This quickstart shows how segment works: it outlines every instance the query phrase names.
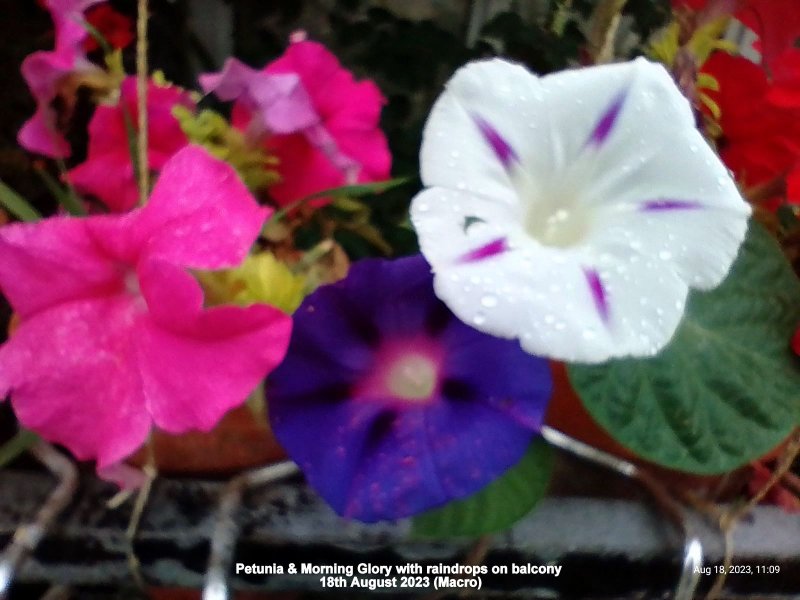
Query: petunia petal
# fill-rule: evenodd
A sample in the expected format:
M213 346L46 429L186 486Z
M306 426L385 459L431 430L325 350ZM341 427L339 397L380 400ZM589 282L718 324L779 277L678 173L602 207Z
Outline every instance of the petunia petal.
M253 113L253 117L259 119L260 129L277 134L288 134L297 132L320 122L321 118L314 108L298 75L293 73L273 74L255 70L234 58L228 58L220 73L200 75L200 83L206 93L214 93L222 100L239 100Z
M30 151L55 158L64 158L70 155L71 150L69 144L57 127L57 112L50 106L57 95L58 83L76 68L77 57L74 52L68 51L59 52L40 51L27 56L21 65L21 72L37 103L37 111L23 126L18 133L18 140L21 146Z
M37 314L36 318L23 321L10 340L0 348L0 396L11 391L14 410L21 423L47 439L64 445L80 459L96 458L100 469L113 465L134 452L146 439L151 423L147 410L133 347L132 327L143 318L142 307L126 294L63 303Z
M82 299L117 291L120 287L120 269L109 257L104 257L89 234L85 220L65 217L54 217L34 224L16 223L0 228L0 288L15 310L23 319L38 312L63 302Z
M230 165L212 157L203 148L188 146L176 154L164 167L146 206L131 216L135 239L134 246L145 247L148 257L193 268L212 269L236 266L243 260L259 233L269 210L258 206L248 190Z
M226 306L202 310L202 292L194 279L176 267L151 259L139 265L139 278L144 296L151 310L152 320L142 321L137 340L138 359L148 409L158 427L176 434L191 429L210 430L228 410L243 403L255 387L284 357L290 336L292 319L279 310L263 305L253 305L246 308Z
M136 205L139 198L137 183L129 151L116 151L108 154L97 155L73 168L69 172L69 179L81 192L91 194L102 200L112 211L121 212L131 209Z

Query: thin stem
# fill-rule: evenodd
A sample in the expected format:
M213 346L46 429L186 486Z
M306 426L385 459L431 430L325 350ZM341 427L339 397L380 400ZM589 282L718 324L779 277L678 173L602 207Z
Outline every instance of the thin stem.
M141 566L134 548L134 541L137 534L143 513L151 492L153 482L157 476L156 460L151 435L146 443L147 461L142 470L145 475L145 481L137 493L129 523L126 532L126 538L128 542L127 559L131 573L136 583L141 589L145 589L145 583L141 573Z
M63 511L73 498L78 486L78 472L73 462L56 450L52 445L40 440L31 449L31 453L52 473L58 477L58 485L39 510L33 522L22 525L17 529L11 542L0 556L0 600L5 600L16 573L28 557L36 548L49 527L59 514Z
M138 169L139 205L145 205L149 191L148 135L147 95L148 73L147 51L148 47L147 31L148 11L148 0L138 0L137 33L136 61L137 79L137 102L138 118L137 157Z
M300 472L297 465L290 461L285 461L246 472L230 480L221 494L214 529L211 540L211 547L202 600L228 600L230 596L226 575L232 559L239 531L236 515L245 490L249 487L275 482Z
M800 427L794 431L781 456L771 476L762 488L745 504L724 513L720 518L719 526L725 537L724 568L707 594L706 599L713 600L719 597L723 590L726 579L726 576L733 559L733 532L744 517L752 511L766 496L773 487L779 483L790 470L794 462L800 453Z

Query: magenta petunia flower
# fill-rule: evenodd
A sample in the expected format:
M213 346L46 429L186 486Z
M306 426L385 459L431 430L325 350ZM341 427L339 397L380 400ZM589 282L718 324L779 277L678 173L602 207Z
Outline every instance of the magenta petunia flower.
M101 106L97 108L89 124L89 143L87 160L72 169L69 173L70 181L82 192L94 195L114 211L125 211L134 207L138 200L138 189L131 158L125 119L127 114L134 129L138 120L136 78L131 76L122 81L120 102L115 106ZM174 106L184 106L194 111L195 103L187 92L177 86L159 85L150 80L147 95L148 127L148 158L150 169L159 171L169 158L190 142L172 112Z
M268 65L260 74L272 77L297 76L310 99L313 110L319 115L320 122L295 133L284 133L274 128L266 143L269 153L279 158L278 171L282 177L281 181L270 188L271 195L279 204L284 205L314 193L349 183L379 181L389 177L391 166L391 156L385 136L379 127L380 113L385 100L376 85L370 81L357 81L322 44L310 41L293 41L282 56ZM252 94L241 97L234 107L233 122L238 128L247 129L255 117L269 125L269 118L262 113L258 118L253 113Z
M0 398L8 394L21 424L48 439L66 446L80 459L97 459L98 472L109 471L143 444L153 426L172 433L211 429L227 410L243 403L253 388L285 355L292 321L279 310L263 305L204 309L202 289L186 269L216 269L234 266L244 260L269 211L257 205L230 166L209 156L203 149L191 146L177 153L165 166L146 207L121 215L104 215L85 218L56 217L35 223L13 224L0 228L0 287L21 320L18 329L0 349Z
M58 129L57 114L52 105L65 78L74 73L99 69L86 58L83 44L89 34L84 25L84 11L102 0L47 0L46 4L51 13L55 29L55 49L51 51L37 51L26 57L21 67L22 75L36 100L37 108L34 116L25 123L18 133L18 143L27 150L55 158L63 158L70 155L70 146Z
M462 323L434 295L430 267L418 256L394 261L370 260L356 262L345 280L321 288L307 298L295 314L295 328L286 359L271 377L268 396L270 417L276 435L314 487L340 515L368 522L408 516L468 495L481 489L520 459L539 430L551 391L551 379L547 361L527 355L515 342L488 336Z

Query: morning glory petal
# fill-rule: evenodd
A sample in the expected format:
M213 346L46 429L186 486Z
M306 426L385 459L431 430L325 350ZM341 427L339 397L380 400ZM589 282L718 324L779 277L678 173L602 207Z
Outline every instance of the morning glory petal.
M668 343L680 322L690 288L709 289L719 284L728 272L746 232L750 210L722 163L695 127L692 110L663 67L641 59L628 63L573 70L538 78L518 66L496 60L470 64L457 72L436 104L426 126L421 156L424 190L412 202L411 216L419 236L421 250L433 267L437 294L457 316L477 329L505 338L517 338L528 352L577 362L601 362L613 357L654 355ZM488 126L474 127L476 113Z

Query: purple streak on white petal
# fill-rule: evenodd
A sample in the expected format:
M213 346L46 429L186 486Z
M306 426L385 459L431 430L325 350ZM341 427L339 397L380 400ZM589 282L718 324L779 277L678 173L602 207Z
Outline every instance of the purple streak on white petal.
M689 201L666 199L649 200L641 205L641 210L651 212L681 210L693 210L703 208L702 204L696 201Z
M478 262L501 254L509 250L508 242L506 238L499 238L467 253L460 258L458 262L463 263Z
M604 323L607 323L609 319L609 310L608 301L605 288L598 272L594 269L584 268L584 273L592 295L596 309Z
M587 146L599 147L603 145L611 133L615 125L626 99L628 91L626 89L616 96L612 102L605 111L600 119L595 126L589 138L586 143Z
M474 122L479 129L485 140L491 147L497 157L506 169L510 168L512 162L518 162L518 156L514 150L507 141L490 123L480 116L473 113L472 118Z

